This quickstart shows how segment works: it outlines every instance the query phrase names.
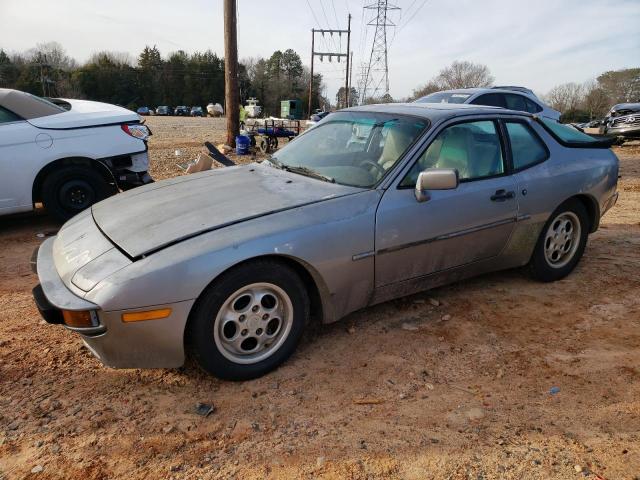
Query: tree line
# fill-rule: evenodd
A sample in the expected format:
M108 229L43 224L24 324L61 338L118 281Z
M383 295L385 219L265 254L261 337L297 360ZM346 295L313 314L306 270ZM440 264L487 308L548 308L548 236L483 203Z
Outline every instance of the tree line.
M0 88L12 88L47 97L83 98L117 104L133 109L142 106L155 107L159 105L206 105L210 102L224 104L224 59L211 50L189 53L179 50L164 57L156 46L146 46L136 59L125 53L103 51L95 53L82 65L68 55L57 41L38 45L26 52L9 54L0 48ZM280 100L301 99L304 106L308 106L308 88L310 73L294 50L275 51L269 58L251 58L241 61L238 68L240 100L243 104L251 97L258 98L266 115L280 115ZM329 103L320 93L323 87L322 74L315 74L312 104L313 110Z

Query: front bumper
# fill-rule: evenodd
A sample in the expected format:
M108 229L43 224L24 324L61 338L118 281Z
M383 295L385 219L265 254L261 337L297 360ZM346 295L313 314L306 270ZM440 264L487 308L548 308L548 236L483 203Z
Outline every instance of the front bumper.
M636 125L637 126L632 126L608 127L606 130L606 135L611 136L627 138L632 139L636 139L640 138L640 126Z
M42 317L50 324L60 324L78 334L91 352L105 365L115 368L173 368L181 366L184 362L184 332L189 313L194 302L190 300L171 304L125 310L111 311L102 310L99 306L80 297L66 287L55 268L53 251L54 237L45 241L37 251L35 266L41 283L33 289L34 300ZM93 310L97 312L99 325L92 327L81 328L64 325L61 310ZM122 321L122 314L126 312L136 312L161 308L171 308L171 315L162 319L126 323Z

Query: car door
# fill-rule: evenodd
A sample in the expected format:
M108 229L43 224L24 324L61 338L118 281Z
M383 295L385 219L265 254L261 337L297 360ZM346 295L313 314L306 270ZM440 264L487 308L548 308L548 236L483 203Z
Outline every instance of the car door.
M421 154L405 176L385 192L377 211L375 238L376 245L375 286L381 287L431 274L497 256L505 246L514 227L517 215L514 180L508 173L505 158L505 151L498 122L490 118L454 123L443 127ZM414 194L414 187L419 172L428 168L454 168L458 170L460 181L458 188L450 190L436 190L428 192L430 199L418 203Z
M32 195L33 169L34 161L38 161L41 148L36 145L37 129L8 110L0 106L0 214L10 213L28 210L32 209Z

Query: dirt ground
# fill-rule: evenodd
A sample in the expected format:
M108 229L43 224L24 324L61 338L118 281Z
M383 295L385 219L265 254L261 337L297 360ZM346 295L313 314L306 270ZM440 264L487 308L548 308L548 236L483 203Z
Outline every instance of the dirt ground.
M621 164L619 205L605 216L600 230L591 236L582 262L567 279L551 284L536 283L519 270L497 273L365 309L336 324L315 328L284 367L254 382L230 383L205 376L193 364L177 370L114 370L103 367L70 332L40 320L30 295L37 278L28 268L31 251L58 226L42 213L0 219L0 479L29 478L101 479L209 478L436 479L640 479L640 146L616 148ZM160 179L178 174L175 163L196 157L203 140L222 141L224 123L214 119L150 118L154 135L150 143L152 174ZM207 418L194 413L198 401L216 406Z

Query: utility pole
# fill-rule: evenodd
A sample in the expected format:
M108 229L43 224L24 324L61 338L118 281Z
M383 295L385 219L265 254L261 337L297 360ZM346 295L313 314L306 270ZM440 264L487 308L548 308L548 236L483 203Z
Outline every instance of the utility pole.
M224 37L225 59L225 109L227 124L227 144L232 147L235 147L235 138L239 133L239 103L238 70L237 33L236 0L224 0Z
M349 85L350 51L350 32L351 14L348 14L347 42L346 68L345 83L345 103L344 105L347 109L349 105Z
M316 30L312 29L312 38L311 55L311 59L310 78L309 85L308 108L308 117L312 116L311 115L312 103L313 82L314 72L314 49L315 31Z
M351 92L350 91L352 87L353 67L353 51L351 51L350 54L350 59L349 78L349 83L348 87L350 94ZM351 106L348 102L347 107ZM350 101L351 103L351 99L347 99Z
M312 41L311 62L311 66L310 70L311 74L311 78L309 84L309 115L311 114L313 89L314 58L319 55L321 63L327 56L330 63L333 57L337 58L339 63L341 58L346 58L346 64L345 87L348 87L349 73L349 58L350 26L351 15L349 13L348 22L348 30L332 29L312 29ZM332 35L337 32L340 36L344 33L347 34L347 49L346 53L338 52L315 52L315 36L318 32L324 36L325 33ZM348 100L348 91L346 97Z

